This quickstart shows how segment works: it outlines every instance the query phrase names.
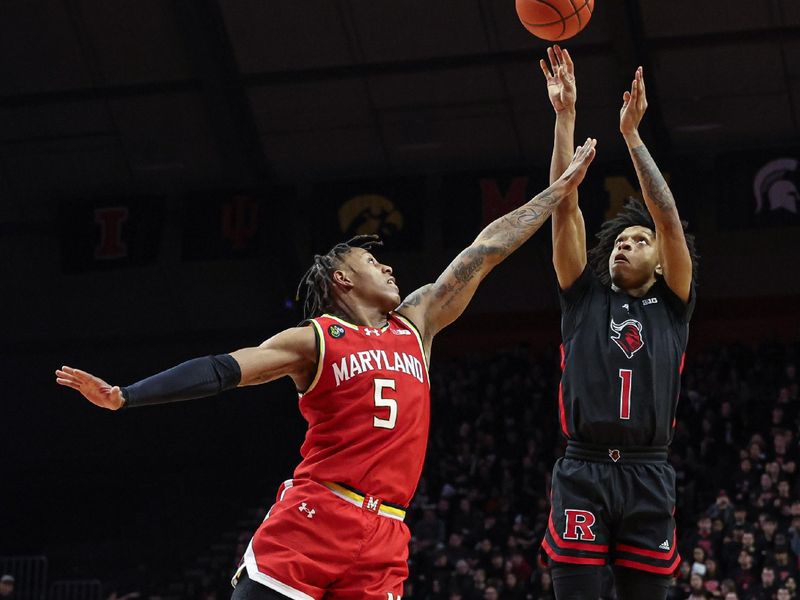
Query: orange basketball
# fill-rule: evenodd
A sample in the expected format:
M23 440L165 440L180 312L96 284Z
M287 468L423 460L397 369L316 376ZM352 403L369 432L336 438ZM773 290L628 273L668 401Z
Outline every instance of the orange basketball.
M527 30L535 36L548 41L559 41L568 39L574 36L582 30L590 20L594 6L594 0L516 0L516 10L519 18Z

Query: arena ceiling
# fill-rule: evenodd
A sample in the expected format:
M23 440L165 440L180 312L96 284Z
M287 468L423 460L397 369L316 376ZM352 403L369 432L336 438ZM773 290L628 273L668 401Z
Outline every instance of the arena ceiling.
M537 62L546 47L520 27L512 0L124 0L0 0L0 169L3 197L26 198L41 194L266 181L300 182L336 178L543 164L549 160L552 116ZM637 64L644 64L651 104L644 134L657 152L711 156L727 149L791 144L800 140L800 2L793 0L596 0L596 11L586 31L566 44L576 58L579 87L579 136L599 137L601 160L618 158L625 152L616 129L620 98Z

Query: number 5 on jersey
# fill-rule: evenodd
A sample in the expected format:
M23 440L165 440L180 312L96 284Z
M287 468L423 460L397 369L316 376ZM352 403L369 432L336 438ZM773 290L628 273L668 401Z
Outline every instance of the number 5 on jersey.
M387 388L396 392L396 382L392 379L384 379L376 378L374 381L374 403L376 408L389 408L388 418L384 419L377 416L373 416L373 424L374 428L394 429L396 424L397 414L397 401L392 398L387 398L383 396L384 392Z

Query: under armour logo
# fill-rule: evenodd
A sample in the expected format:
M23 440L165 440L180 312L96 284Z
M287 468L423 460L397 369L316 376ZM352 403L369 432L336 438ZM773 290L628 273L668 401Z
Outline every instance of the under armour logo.
M364 333L368 336L373 335L380 336L381 332L377 329L364 328Z
M630 304L626 303L621 306L625 309L625 310L629 312L629 305Z
M299 511L307 513L307 517L310 519L314 517L315 511L316 513L315 509L309 509L306 502L304 502L298 507Z

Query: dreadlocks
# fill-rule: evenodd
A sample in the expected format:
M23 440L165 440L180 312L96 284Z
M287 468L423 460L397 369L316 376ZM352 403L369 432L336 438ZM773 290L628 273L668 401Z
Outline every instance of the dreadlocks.
M382 246L383 243L379 236L370 234L371 235L358 235L345 242L338 243L324 255L315 255L312 265L302 277L297 289L296 301L300 302L301 296L304 296L304 319L310 319L332 310L332 273L342 266L342 257L355 247L368 250L376 246Z
M605 285L611 285L608 261L617 237L624 229L633 226L641 226L646 227L656 232L655 223L646 206L642 201L634 197L628 197L619 213L613 218L606 221L596 235L598 242L588 253L588 261L600 281ZM686 233L688 222L681 221L692 264L693 278L697 281L698 256L696 250L693 235Z

